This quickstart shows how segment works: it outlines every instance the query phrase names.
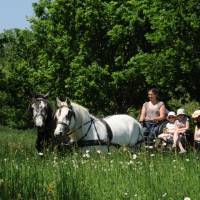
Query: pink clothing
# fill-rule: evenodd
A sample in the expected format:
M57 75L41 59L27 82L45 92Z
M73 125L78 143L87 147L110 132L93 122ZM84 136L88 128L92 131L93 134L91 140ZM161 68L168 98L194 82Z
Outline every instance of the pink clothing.
M190 120L186 117L185 117L180 121L181 120L176 120L175 123L178 128L182 128L186 127L187 120L188 121Z
M200 141L200 127L199 129L196 125L195 129L194 138L195 141Z
M145 121L148 121L154 119L156 117L160 116L160 110L161 106L165 105L164 104L163 102L159 102L156 104L155 105L153 104L149 101L150 102L145 102L143 105L144 108L145 106L146 112Z

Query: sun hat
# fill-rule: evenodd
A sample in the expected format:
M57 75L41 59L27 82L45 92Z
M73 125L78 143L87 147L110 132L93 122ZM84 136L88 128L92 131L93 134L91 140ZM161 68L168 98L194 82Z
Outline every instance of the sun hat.
M177 110L177 116L180 115L186 115L185 110L182 108L181 108Z
M169 113L168 111L168 118L170 116L174 116L175 118L176 115L174 111L170 111Z
M196 118L200 116L200 110L195 110L197 111L194 111L193 115L192 113L192 118Z

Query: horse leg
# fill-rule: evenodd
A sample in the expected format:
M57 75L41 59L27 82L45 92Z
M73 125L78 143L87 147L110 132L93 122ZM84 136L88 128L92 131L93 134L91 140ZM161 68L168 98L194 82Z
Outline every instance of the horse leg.
M45 139L43 135L44 134L38 133L35 146L38 152L38 154L42 156L43 154L44 147Z

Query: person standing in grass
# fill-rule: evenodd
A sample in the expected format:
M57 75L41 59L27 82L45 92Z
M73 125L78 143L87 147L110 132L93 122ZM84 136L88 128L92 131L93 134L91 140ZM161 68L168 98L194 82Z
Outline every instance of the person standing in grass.
M200 110L196 110L192 115L192 117L195 123L194 139L194 148L199 151L200 151Z
M176 148L178 146L180 150L179 154L180 153L185 153L186 151L183 146L181 142L182 138L185 137L186 137L186 131L189 130L189 120L185 113L185 110L182 108L181 108L177 110L177 119L175 123L176 126L173 139L173 144L172 148Z
M161 101L159 99L158 94L158 90L155 88L153 88L148 91L148 95L149 101L148 101L143 104L140 116L139 121L142 125L144 129L144 134L147 138L147 142L149 146L150 145L152 144L155 137L158 133L159 127L162 121L166 119L166 111L165 104Z

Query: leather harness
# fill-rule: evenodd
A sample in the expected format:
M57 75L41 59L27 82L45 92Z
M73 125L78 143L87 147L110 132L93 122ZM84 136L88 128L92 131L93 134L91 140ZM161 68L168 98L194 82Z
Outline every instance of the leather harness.
M68 136L72 134L77 130L78 130L84 126L90 123L90 124L85 134L77 141L69 145L72 145L80 147L92 146L103 145L107 145L109 152L109 146L114 146L118 148L120 148L120 145L116 143L113 143L111 142L113 138L113 133L111 128L107 122L103 119L97 119L98 120L102 122L105 126L106 127L107 135L108 140L104 140L100 139L100 137L95 124L94 122L96 119L94 117L90 116L90 120L86 122L75 130L71 131L68 131L66 134L66 136ZM85 140L93 124L94 127L97 135L98 140ZM70 117L70 123L71 121L72 115L76 120L76 117L74 111L72 107L70 107L70 114L71 112L69 119ZM139 140L139 136L141 135L138 135L138 138L136 144L137 145L143 142L143 137L142 135L142 140ZM65 126L70 126L64 123L60 122L59 122L59 124L61 124Z
M75 130L74 131L70 131L66 133L66 136L68 136L72 134L77 130L90 123L90 124L86 132L78 141L74 142L74 145L77 145L79 147L91 146L102 145L107 145L109 151L109 146L111 145L115 146L119 148L121 146L118 144L111 143L111 142L113 138L113 134L111 128L107 122L103 119L97 119L100 121L105 125L107 133L107 136L108 140L104 140L100 139L100 137L94 122L96 119L91 116L90 115L90 120L86 122L81 126ZM88 134L92 126L93 124L97 135L98 140L85 140L85 138ZM69 121L71 122L72 115L75 119L76 117L72 107L70 107L70 119ZM59 124L61 124L65 126L70 126L64 123L60 122L59 122Z
M103 119L97 119L100 121L105 125L107 133L107 136L108 140L104 140L100 139L99 135L94 122L95 119L93 118L91 118L91 123L86 133L80 140L76 142L79 147L91 146L102 145L107 145L109 150L109 146L112 145L118 147L120 147L120 145L118 144L111 143L113 136L113 134L111 128L107 122ZM84 139L87 135L88 134L90 129L93 123L95 130L97 134L98 140L84 140Z

